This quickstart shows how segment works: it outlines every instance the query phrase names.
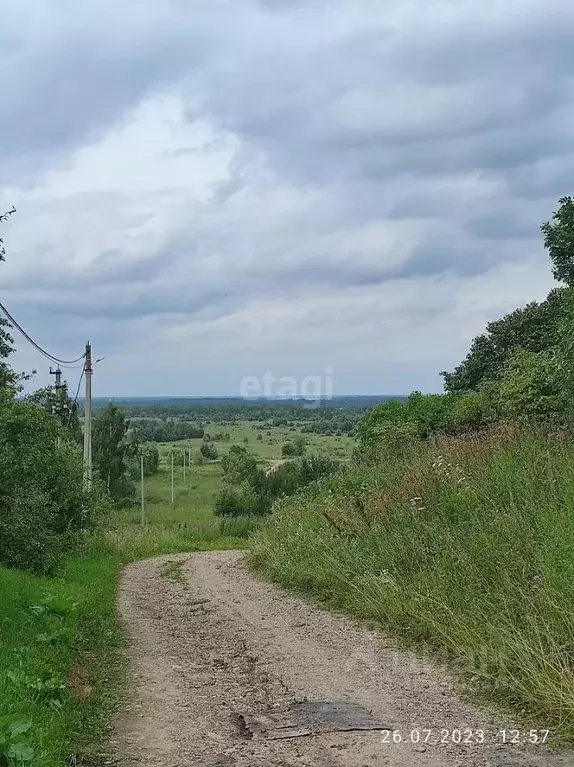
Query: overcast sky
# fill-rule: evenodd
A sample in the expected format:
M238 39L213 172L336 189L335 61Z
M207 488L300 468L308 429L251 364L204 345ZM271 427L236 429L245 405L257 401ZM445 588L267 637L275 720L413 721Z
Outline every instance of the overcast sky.
M20 0L3 8L0 32L0 209L16 205L17 213L1 230L9 256L0 267L0 298L37 341L62 358L78 357L89 338L100 362L94 376L94 395L235 395L245 376L321 376L332 370L334 394L441 390L440 370L453 368L486 322L549 291L552 281L539 230L561 196L574 193L574 4L569 0L144 0ZM18 337L17 366L38 371L34 386L47 384L49 364ZM73 389L80 371L70 371Z

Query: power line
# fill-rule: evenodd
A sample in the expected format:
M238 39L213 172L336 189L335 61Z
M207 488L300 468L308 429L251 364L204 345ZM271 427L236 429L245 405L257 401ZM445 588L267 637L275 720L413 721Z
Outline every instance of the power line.
M83 378L84 373L84 369L82 369L82 373L81 373L76 392L74 399L74 404L77 404L79 393L79 392Z
M68 361L60 359L52 355L35 342L23 328L19 324L4 306L1 302L0 304L0 309L12 325L19 330L22 335L28 340L30 344L51 361L64 365L73 365L84 359L85 353L76 359Z
M74 408L77 404L80 389L84 374L86 368L82 367L82 372L80 376L76 392L73 402L73 406L70 408L68 420L68 427L71 421L72 415Z

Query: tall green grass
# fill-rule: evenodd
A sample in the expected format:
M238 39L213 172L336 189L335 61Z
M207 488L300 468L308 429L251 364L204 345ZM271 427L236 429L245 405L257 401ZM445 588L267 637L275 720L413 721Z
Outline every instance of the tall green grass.
M119 676L109 674L110 668L119 669L118 651L121 635L115 617L115 595L118 566L118 557L107 548L93 547L71 561L52 578L41 578L17 571L0 568L0 716L15 716L28 721L29 728L21 741L30 763L37 767L81 763L97 766L105 763L105 756L99 753L107 722L115 703Z
M170 554L208 550L243 548L246 544L245 540L237 535L237 530L226 532L219 523L215 522L211 525L199 528L155 527L141 527L133 526L120 528L106 532L104 537L109 546L121 555L123 561L133 561L163 554Z
M293 499L285 500L252 538L252 562L284 585L314 593L329 604L365 618L375 619L405 637L449 656L467 673L478 692L516 707L541 726L552 727L558 740L574 742L574 442L570 437L501 433L480 438L450 439L425 446L408 459L384 462L351 471Z

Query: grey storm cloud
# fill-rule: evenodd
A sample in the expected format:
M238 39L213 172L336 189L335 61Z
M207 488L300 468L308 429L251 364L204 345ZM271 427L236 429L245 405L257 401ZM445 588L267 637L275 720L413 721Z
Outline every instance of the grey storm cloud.
M293 312L323 318L336 311L330 300L376 302L377 292L387 287L404 301L394 309L403 329L423 313L448 329L453 307L446 298L421 307L421 294L436 287L435 278L458 280L459 289L469 291L466 336L504 302L498 294L489 300L489 276L501 268L526 270L520 300L549 273L538 230L560 197L574 188L574 59L571 42L574 8L570 0L391 0L385 4L364 0L264 0L119 3L23 0L3 12L0 122L0 203L17 203L19 217L3 230L12 257L2 266L3 284L20 306L44 307L54 317L101 322L102 331L116 346L133 341L146 318L171 323L175 339L188 322L195 334L264 301L283 316L265 324L288 323ZM436 339L437 370L454 361L468 338L453 350L443 337ZM317 316L310 307L313 301L326 303ZM356 307L355 324L369 318Z
M121 9L120 4L87 2L80 7L50 0L23 2L4 12L0 40L3 62L0 77L2 94L0 155L3 159L0 182L18 171L32 172L40 163L40 153L70 149L104 131L127 110L145 96L175 79L201 59L201 37L196 37L192 47L185 38L185 31L169 13L150 13L151 4L142 1L136 14Z

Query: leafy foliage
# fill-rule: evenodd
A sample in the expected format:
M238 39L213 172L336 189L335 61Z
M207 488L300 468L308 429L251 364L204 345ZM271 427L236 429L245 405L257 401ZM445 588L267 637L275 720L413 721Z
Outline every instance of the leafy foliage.
M52 416L47 389L23 402L15 399L25 377L14 372L7 361L13 350L13 341L8 331L9 325L0 319L0 564L42 573L52 570L64 554L70 552L79 540L81 531L94 525L99 511L105 507L97 491L90 494L84 493L82 458L78 446L73 439L62 441L61 447L57 449L58 424ZM0 261L4 260L5 252L0 241ZM0 216L0 221L5 220L6 216Z
M7 358L14 352L13 343L13 339L9 332L10 324L4 319L0 317L0 394L10 394L14 393L17 382L17 377L15 373L8 363Z
M224 472L224 478L228 483L237 484L247 480L257 472L257 462L254 456L249 454L245 448L235 445L230 448L228 453L221 458L221 465Z
M557 280L565 282L568 286L574 286L574 198L569 196L559 199L559 209L553 213L552 220L543 224L541 228L544 238L544 244L549 253L553 266L553 275Z
M207 460L217 460L218 456L218 452L214 445L208 441L204 441L200 447L199 451L202 457Z
M217 496L215 501L214 512L217 516L228 517L246 516L257 513L257 498L251 487L247 485L233 487L227 486L222 489Z
M180 421L163 421L155 419L134 419L130 421L130 429L133 433L133 438L138 441L145 442L169 442L204 437L204 428L199 423Z
M495 398L499 413L503 418L516 422L548 421L564 411L564 397L558 383L556 361L553 354L547 352L535 353L519 349L506 362L502 378L495 392Z
M554 347L558 340L560 323L562 319L564 289L558 288L550 292L546 300L541 303L533 302L506 315L502 318L488 324L485 332L474 339L467 357L452 373L442 372L447 393L458 394L476 390L485 382L499 379L503 373L505 363L517 349L538 353Z
M413 392L406 401L390 401L376 406L358 428L358 436L362 446L376 445L382 441L418 438L425 438L434 433L451 431L453 427L452 410L454 399L451 395L428 394L424 395L419 392Z
M144 477L148 477L156 474L159 468L160 459L159 450L156 444L150 443L144 443L132 448L133 455L126 461L131 479L139 479L141 475L141 457L143 453L143 469Z
M73 547L81 529L94 524L99 504L97 494L88 497L82 489L82 459L78 446L65 442L56 450L57 427L54 418L33 404L11 401L0 406L0 564L41 572L51 570L62 555Z
M129 424L122 411L115 403L109 403L107 407L97 413L94 419L92 436L94 465L111 498L118 503L123 504L128 503L135 493L135 488L128 474L127 459L133 455L136 449L135 445L126 439L126 435Z
M5 765L21 763L30 763L34 758L34 750L30 744L30 730L32 726L31 720L27 717L19 715L0 716L0 765Z
M79 406L70 396L67 383L64 382L59 393L57 391L55 386L49 386L37 390L26 398L26 401L33 403L41 407L47 412L51 414L54 412L58 397L59 395L59 407L60 411L58 419L63 429L63 432L78 443L82 443L82 430L79 418Z
M574 197L562 197L551 221L541 225L545 245L551 258L555 278L566 283L567 287L554 288L542 303L532 302L487 325L486 331L475 338L465 359L451 372L443 371L445 395L425 395L415 392L404 402L386 402L375 407L357 429L362 454L414 438L423 439L440 433L453 434L486 428L499 421L528 422L552 424L571 422L574 412L571 404L574 400L574 256Z
M296 436L293 441L289 441L283 444L282 449L282 453L283 457L299 456L300 457L304 455L306 451L307 445L305 438L301 433L300 435Z
M236 453L236 460L240 459L243 470L232 476L239 484L232 485L228 482L216 499L214 514L219 516L262 515L269 513L275 500L281 497L291 495L300 489L325 476L332 474L340 468L339 462L326 457L314 455L287 462L268 472L253 467L245 455Z

